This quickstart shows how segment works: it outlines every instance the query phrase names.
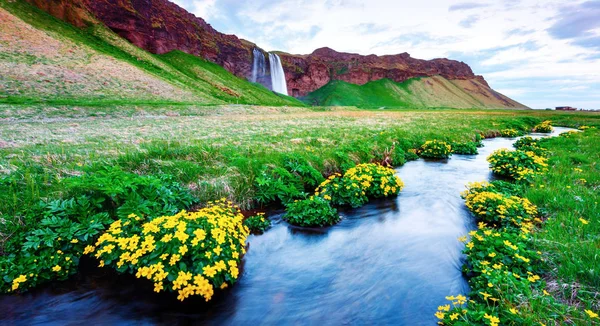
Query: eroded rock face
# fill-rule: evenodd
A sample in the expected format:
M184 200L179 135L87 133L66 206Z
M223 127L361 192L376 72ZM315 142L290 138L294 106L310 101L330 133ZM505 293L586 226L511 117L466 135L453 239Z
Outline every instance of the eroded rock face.
M82 27L97 19L114 31L137 46L154 53L161 54L175 50L179 50L202 57L218 64L239 77L249 78L252 70L252 51L257 45L232 35L228 35L218 32L209 24L168 0L26 0L57 17ZM383 56L340 53L328 48L321 48L308 55L295 55L280 53L290 94L297 97L305 95L323 86L332 80L340 80L361 85L371 81L386 78L399 82L415 77L440 75L448 79L476 79L488 85L482 77L474 75L470 67L464 63L447 59L421 60L413 58L407 53Z
M457 79L461 80L476 79L486 84L482 76L476 76L468 65L462 62L446 59L422 60L413 58L407 53L382 56L370 55L366 56L355 54L341 53L328 48L316 49L312 54L303 56L280 54L283 61L290 92L295 96L303 96L323 86L332 80L342 80L350 83L362 85L370 81L386 78L399 82L412 78L439 75L449 79Z
M195 16L172 2L165 0L26 0L57 17L80 27L84 27L89 19L83 19L85 10L92 17L103 23L112 30L135 45L153 53L160 54L176 50L196 55L221 65L231 72L241 77L248 77L252 68L252 49L256 46L233 35L228 35L218 32L202 19Z

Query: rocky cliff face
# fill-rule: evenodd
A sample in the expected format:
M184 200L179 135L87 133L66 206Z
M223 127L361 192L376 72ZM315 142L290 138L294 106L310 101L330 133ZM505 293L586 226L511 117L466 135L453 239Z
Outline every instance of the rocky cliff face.
M290 92L295 96L303 96L323 86L332 80L342 80L350 83L362 85L370 81L378 80L386 78L397 82L401 82L414 77L423 77L439 75L450 80L457 80L475 79L487 85L482 76L476 76L468 65L462 62L445 59L423 60L413 58L407 53L382 56L341 53L328 48L316 49L312 54L304 56L280 54L283 61Z
M122 37L139 47L156 54L163 54L174 50L178 50L199 56L223 66L229 71L241 77L247 77L251 73L252 65L252 49L256 46L233 35L228 35L218 32L209 24L168 0L25 0L61 19L65 20L77 26L82 27L92 22L91 17L104 24Z
M221 65L229 71L242 78L249 78L252 68L252 50L257 46L252 43L238 38L234 35L228 35L218 32L202 19L197 17L167 0L26 0L57 17L81 27L98 21L103 23L117 33L134 44L153 53L161 54L174 50L179 50L199 56ZM383 56L340 53L328 48L321 48L308 55L295 55L280 53L290 94L297 97L305 95L325 85L332 80L340 80L361 85L371 81L386 78L399 82L415 77L440 75L447 79L456 79L460 80L475 79L487 85L483 77L474 75L469 66L464 63L446 59L422 60L413 58L407 53Z

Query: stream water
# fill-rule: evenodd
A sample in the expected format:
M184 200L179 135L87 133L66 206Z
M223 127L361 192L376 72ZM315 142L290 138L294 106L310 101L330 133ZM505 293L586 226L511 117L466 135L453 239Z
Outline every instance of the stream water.
M329 325L354 324L436 325L436 319L433 315L439 305L446 304L445 296L468 293L468 285L461 273L463 245L457 239L476 226L459 195L467 182L489 180L491 176L486 158L494 150L505 147L510 148L515 139L497 138L483 141L485 145L476 156L454 155L450 160L438 161L420 160L408 163L396 171L407 186L397 198L371 202L362 208L344 212L342 222L330 228L310 231L292 228L275 215L273 228L261 236L249 236L249 249L244 259L243 275L232 289L219 295L207 304L199 300L180 303L168 295L154 295L150 286L130 276L118 276L106 271L83 266L84 271L73 280L49 286L17 296L0 296L0 324L182 324L249 325L260 324ZM571 129L555 128L554 135Z

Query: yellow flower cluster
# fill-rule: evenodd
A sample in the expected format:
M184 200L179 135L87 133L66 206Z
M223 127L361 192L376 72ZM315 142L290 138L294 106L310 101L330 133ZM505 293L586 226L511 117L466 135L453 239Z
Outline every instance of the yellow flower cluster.
M485 222L491 222L500 225L505 225L509 222L514 226L519 227L525 233L529 233L533 228L538 212L537 207L527 199L516 196L509 196L502 194L489 191L479 191L472 188L463 194L466 201L466 205L472 213ZM473 185L473 187L479 187L482 185Z
M426 141L420 148L420 156L428 158L445 158L449 157L452 153L452 149L451 145L443 141L435 140L430 141Z
M12 283L12 291L14 291L18 289L21 283L23 283L27 281L27 277L24 275L20 275L20 276L14 279Z
M462 193L468 208L479 219L478 228L459 238L460 242L466 242L466 248L464 252L467 256L465 267L471 276L469 282L471 288L470 301L463 297L445 297L452 302L453 308L446 309L449 305L441 307L435 315L440 319L440 324L447 325L480 323L483 317L485 325L498 326L502 317L505 324L513 324L519 320L519 313L514 302L519 299L514 294L531 292L531 286L540 286L540 276L533 273L531 265L541 258L541 252L529 249L530 234L535 224L541 222L537 217L538 208L525 198L508 195L511 189L510 184L503 182L479 182L467 184L467 191ZM512 289L509 293L504 289L508 286Z
M531 151L524 152L519 150L514 151L503 148L493 152L487 159L493 172L497 174L513 178L516 180L523 180L535 174L546 172L548 166L546 158L537 155Z
M348 205L356 208L361 206L367 202L369 198L381 198L396 195L403 189L404 185L400 178L396 176L396 170L377 164L367 163L358 165L346 171L344 175L338 174L334 174L321 183L315 191L315 195L331 202L332 205Z
M517 130L513 129L504 129L500 131L502 132L501 133L502 137L516 137L520 134L519 133Z
M535 132L545 133L549 133L552 132L553 128L552 126L552 122L548 120L545 121L535 126L534 129Z
M155 292L167 291L177 291L179 301L194 295L202 296L207 301L211 299L216 287L223 288L235 282L239 276L239 265L241 257L245 252L245 242L250 230L242 224L244 216L229 202L224 199L213 203L196 212L183 211L173 216L164 216L148 220L132 214L125 219L115 221L93 246L86 247L85 254L94 254L100 261L100 266L110 265L120 272L131 272L139 278L145 278L153 282Z
M371 193L375 194L379 192L379 196L374 197L386 197L391 194L395 195L403 189L404 185L400 178L396 176L395 170L378 164L373 164L367 163L358 165L346 171L343 177L354 181L361 186L362 190L368 194ZM372 184L379 187L379 189L372 189Z

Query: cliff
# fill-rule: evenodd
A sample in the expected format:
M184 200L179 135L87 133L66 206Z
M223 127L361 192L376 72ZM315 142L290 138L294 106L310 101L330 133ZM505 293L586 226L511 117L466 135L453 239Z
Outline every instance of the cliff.
M322 87L333 80L341 80L353 84L362 85L374 80L389 79L399 83L415 77L427 77L439 75L449 80L460 80L475 79L481 83L487 85L483 77L474 75L470 67L465 63L447 59L422 60L413 58L407 53L381 56L371 55L363 55L338 52L329 48L316 49L312 54L304 56L284 54L280 55L284 63L289 90L293 96L303 96Z
M242 78L249 78L252 70L252 51L257 45L232 35L226 35L215 30L211 25L168 0L25 0L58 17L80 27L100 21L115 32L135 45L152 53L161 54L177 50L198 56L222 66L230 72ZM407 53L380 56L374 55L363 55L337 52L328 48L321 48L308 55L298 55L279 53L283 63L289 94L301 98L333 81L339 80L358 85L363 85L369 82L384 79L401 82L417 77L440 76L448 80L473 80L486 87L490 87L482 76L476 76L467 64L453 60L445 59L422 60L413 58ZM262 83L269 86L266 81Z

